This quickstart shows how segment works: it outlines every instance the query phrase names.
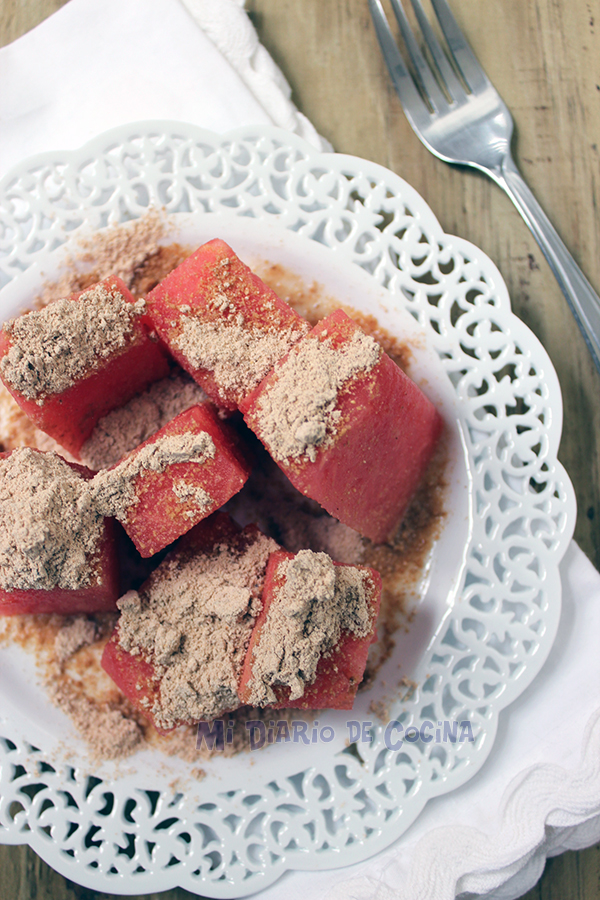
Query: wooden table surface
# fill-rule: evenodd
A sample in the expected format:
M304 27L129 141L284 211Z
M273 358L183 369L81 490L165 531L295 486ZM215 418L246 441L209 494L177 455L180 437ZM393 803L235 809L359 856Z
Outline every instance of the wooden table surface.
M600 568L600 380L568 308L532 236L503 192L482 175L449 167L429 154L410 130L384 68L369 17L366 0L247 0L246 6L261 39L292 85L294 101L338 151L371 159L397 172L416 188L430 205L446 232L462 236L483 249L498 266L508 286L515 311L542 341L551 357L562 385L565 413L560 457L575 485L579 509L575 538L596 566ZM515 156L526 179L596 290L600 292L600 0L452 0L453 9L479 58L515 116ZM80 888L49 869L26 847L0 847L0 899L101 898L110 896ZM526 895L527 900L595 900L600 897L600 845L577 853L569 852L548 862L540 883ZM64 0L0 0L0 46L14 40L63 5ZM193 896L186 891L177 890L158 895L164 900Z

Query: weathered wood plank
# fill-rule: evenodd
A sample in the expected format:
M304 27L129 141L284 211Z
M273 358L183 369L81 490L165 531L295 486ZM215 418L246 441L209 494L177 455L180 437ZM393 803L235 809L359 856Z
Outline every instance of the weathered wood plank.
M4 46L13 41L34 27L65 4L68 0L28 0L4 0L0 5L0 46Z

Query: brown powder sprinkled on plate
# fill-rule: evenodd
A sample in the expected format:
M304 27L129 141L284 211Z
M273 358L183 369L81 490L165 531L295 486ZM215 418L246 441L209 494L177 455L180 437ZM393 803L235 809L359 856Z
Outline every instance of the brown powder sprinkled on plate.
M356 331L351 340L334 349L329 339L307 338L294 347L287 358L277 370L276 377L259 397L256 415L261 435L274 457L280 461L303 458L314 462L318 448L324 448L332 443L341 413L336 408L339 391L359 372L368 373L378 363L382 351L376 342L368 335Z
M40 307L80 290L85 290L97 282L111 275L121 277L136 298L142 297L189 255L191 249L175 243L163 247L159 243L172 229L164 215L157 210L151 209L138 220L122 224L115 224L101 229L94 234L76 239L73 246L73 252L65 258L62 274L50 283L44 285L41 295L36 298L36 306Z
M85 465L95 471L115 465L127 454L143 443L183 411L208 399L201 388L187 373L177 370L168 377L153 383L143 392L137 395L126 404L100 419L90 437L82 447L81 458Z
M92 504L87 481L55 453L44 454L29 448L21 448L12 452L10 456L0 461L0 585L5 589L76 589L89 585L94 573L94 559L103 535L103 517Z
M98 636L98 627L94 620L82 615L67 618L64 624L57 633L54 645L54 653L58 663L63 663L75 654L78 650L95 642Z
M167 557L139 592L130 591L117 603L122 614L119 624L119 642L121 647L135 655L140 654L154 665L160 684L159 695L152 712L158 725L166 730L179 722L212 719L228 709L238 707L237 687L254 620L260 609L260 600L268 556L277 548L275 542L256 531L241 534L207 553L186 549L174 552Z
M91 371L98 368L105 359L125 350L133 341L135 320L145 309L145 301L127 302L117 288L109 290L103 285L98 285L75 300L61 299L46 307L15 318L4 324L3 329L13 344L0 363L2 375L10 385L28 399L40 402L47 396L61 393Z
M253 655L253 664L249 703L262 706L277 701L273 686L282 685L290 688L290 701L302 697L306 685L314 681L319 660L337 645L343 632L349 632L363 638L371 628L372 618L368 603L368 573L353 567L334 566L333 561L325 554L302 549L294 558L282 560L277 569L277 578L284 579L284 583L275 593Z
M100 230L96 234L80 239L78 243L80 250L74 263L79 267L93 268L101 276L113 274L121 278L130 286L130 282L142 266L148 268L148 263L159 251L158 243L165 236L167 225L165 217L157 210L151 209L138 220L122 225L117 224Z
M49 683L47 687L51 701L70 717L76 729L87 743L96 759L104 760L117 759L127 756L139 748L143 741L143 731L135 720L125 715L122 711L107 704L101 705L72 688L68 682Z

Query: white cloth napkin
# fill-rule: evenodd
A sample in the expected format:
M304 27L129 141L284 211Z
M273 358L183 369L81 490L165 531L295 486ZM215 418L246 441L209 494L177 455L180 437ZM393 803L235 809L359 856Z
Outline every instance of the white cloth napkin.
M501 715L498 734L492 751L482 770L461 789L432 801L407 833L387 850L368 861L339 871L290 873L259 896L265 900L319 898L401 900L450 900L461 895L507 900L521 896L538 879L547 856L590 845L600 839L600 655L596 646L600 629L600 577L576 545L572 544L561 566L564 610L557 641L542 672L524 694ZM218 132L247 124L272 123L296 132L320 148L328 146L290 101L289 87L256 36L239 0L73 0L47 21L0 52L0 178L20 159L43 151L73 149L107 129L131 121L160 118L187 121Z
M289 102L289 87L264 48L259 43L252 25L236 0L168 0L72 0L42 24L0 51L0 177L18 161L42 151L74 149L107 129L136 120L163 119L190 122L220 133L247 124L270 123L291 130L318 146L325 146L312 126ZM206 32L196 25L194 17L206 27Z

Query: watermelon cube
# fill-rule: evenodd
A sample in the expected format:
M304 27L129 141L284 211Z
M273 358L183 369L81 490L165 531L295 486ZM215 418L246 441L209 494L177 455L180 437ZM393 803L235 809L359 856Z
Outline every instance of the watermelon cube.
M379 573L371 568L334 563L326 554L304 550L295 555L284 551L274 552L269 559L262 600L263 607L254 627L243 668L239 691L241 702L255 706L314 709L326 708L351 709L366 666L369 647L376 638L376 624L381 598L381 579Z
M233 427L220 420L213 405L207 402L192 407L181 413L112 468L100 472L93 478L92 487L96 502L105 514L114 515L120 522L142 556L147 557L158 552L219 508L243 487L250 474L250 465Z
M89 502L88 487L92 473L81 466L67 462L57 455L27 448L22 448L0 455L0 615L53 614L67 615L115 610L119 591L119 578L113 520L102 518Z
M243 402L244 419L297 489L323 506L330 514L376 543L392 538L431 458L442 429L442 419L431 402L414 383L342 310L335 310L306 335Z
M183 724L214 718L240 706L237 688L253 624L258 613L268 558L278 545L252 525L242 530L225 514L218 513L198 525L184 536L137 592L131 591L117 602L122 615L103 653L102 666L132 703L163 733Z
M121 279L113 276L86 290L5 323L0 333L0 376L15 400L35 425L54 439L79 460L81 448L102 416L122 405L152 382L168 375L170 366L166 352L158 340L151 337L143 301L136 301Z
M152 711L156 706L159 695L160 679L154 666L138 653L134 654L120 647L118 625L104 648L101 663L102 667L121 691L142 714L151 720L160 733L166 733L172 730L175 726L160 728L157 723L153 720ZM127 593L120 602L129 602Z
M219 406L232 410L238 408L244 397L261 381L271 368L309 328L309 324L260 280L236 255L224 241L216 239L203 245L174 270L146 296L148 312L154 327L180 365L189 372Z

